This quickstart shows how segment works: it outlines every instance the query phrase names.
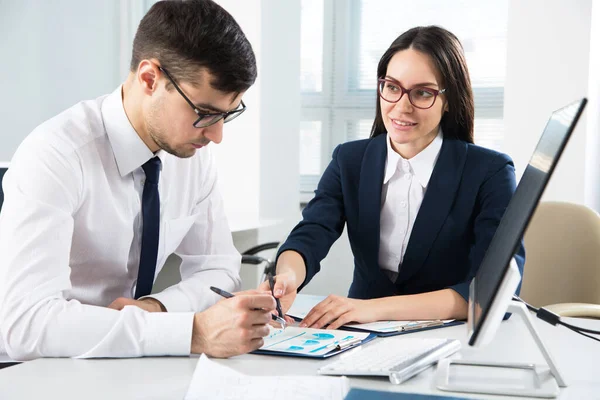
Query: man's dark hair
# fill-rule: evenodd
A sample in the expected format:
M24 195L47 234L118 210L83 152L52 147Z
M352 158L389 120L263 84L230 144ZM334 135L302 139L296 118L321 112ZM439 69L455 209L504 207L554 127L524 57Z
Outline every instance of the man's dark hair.
M211 87L226 93L238 93L246 90L255 82L257 74L256 61L252 47L240 27L230 14L212 0L189 0L187 1L162 1L155 3L141 21L134 39L130 71L135 72L142 60L155 58L173 77L176 81L183 81L197 86L200 75L198 70L205 69L212 75ZM168 83L166 88L170 89L172 85Z
M443 81L441 83L446 90L444 94L447 100L448 111L443 114L440 124L445 138L452 138L461 140L473 144L474 114L474 101L470 78L464 53L461 43L455 35L443 28L436 26L414 27L405 32L396 39L382 56L378 65L377 78L385 78L389 62L396 53L408 49L413 49L429 56L440 74ZM376 116L371 131L371 138L386 132L381 113L379 98L376 99Z

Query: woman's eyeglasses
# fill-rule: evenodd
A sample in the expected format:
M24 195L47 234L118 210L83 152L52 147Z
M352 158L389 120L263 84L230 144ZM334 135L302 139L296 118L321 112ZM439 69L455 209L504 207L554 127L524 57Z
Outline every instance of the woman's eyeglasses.
M414 87L410 89L406 89L400 85L400 83L394 80L387 78L380 78L378 81L378 95L384 100L391 103L397 103L405 93L408 95L409 102L415 107L421 109L428 109L433 106L438 95L444 93L447 89L438 90L425 87Z

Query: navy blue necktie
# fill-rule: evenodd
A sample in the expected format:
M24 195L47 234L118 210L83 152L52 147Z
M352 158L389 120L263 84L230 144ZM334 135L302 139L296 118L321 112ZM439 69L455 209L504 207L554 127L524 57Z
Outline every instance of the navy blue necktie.
M158 185L161 163L159 157L154 157L142 165L146 177L143 190L142 203L142 221L143 226L141 251L139 269L135 295L135 299L151 294L156 267L158 251L160 223L160 201L158 189Z

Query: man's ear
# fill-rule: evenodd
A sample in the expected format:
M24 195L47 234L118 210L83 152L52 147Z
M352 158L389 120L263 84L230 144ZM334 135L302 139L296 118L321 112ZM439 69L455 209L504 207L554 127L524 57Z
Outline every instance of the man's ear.
M145 94L151 95L157 89L159 73L160 73L156 64L148 60L142 60L138 66L137 73L137 79L140 86L142 90Z

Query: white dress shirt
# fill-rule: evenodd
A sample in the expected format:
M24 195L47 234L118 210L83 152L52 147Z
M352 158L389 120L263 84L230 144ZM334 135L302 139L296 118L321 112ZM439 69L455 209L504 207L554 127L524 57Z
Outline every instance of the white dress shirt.
M409 160L403 158L392 148L389 134L387 138L387 155L381 200L379 266L391 280L395 281L407 247L416 217L422 202L443 142L442 129L426 148Z
M210 284L233 292L239 288L240 255L234 247L217 184L216 166L209 145L190 158L181 159L162 151L157 152L163 164L159 180L160 205L160 234L156 277L170 254L175 253L181 257L181 282L153 296L166 307L168 313L151 313L130 305L121 311L105 308L117 297L134 297L141 247L141 200L145 175L141 166L154 155L135 132L124 112L120 87L111 94L78 104L39 126L20 145L4 178L5 201L0 216L0 334L9 356L16 359L30 359L40 357L127 357L161 355L186 355L190 353L193 313L213 305L219 298L209 290Z

